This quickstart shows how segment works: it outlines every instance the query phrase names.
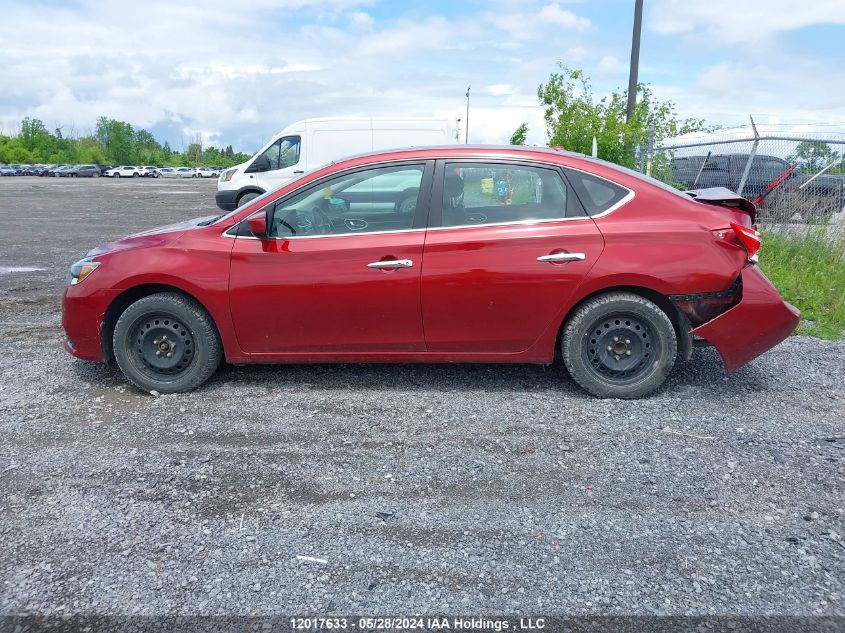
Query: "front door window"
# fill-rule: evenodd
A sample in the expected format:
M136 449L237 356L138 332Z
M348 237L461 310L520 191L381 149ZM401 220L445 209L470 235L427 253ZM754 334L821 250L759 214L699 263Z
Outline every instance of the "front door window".
M425 166L420 164L377 168L354 172L325 181L275 205L269 233L271 237L310 237L324 235L358 234L411 229Z

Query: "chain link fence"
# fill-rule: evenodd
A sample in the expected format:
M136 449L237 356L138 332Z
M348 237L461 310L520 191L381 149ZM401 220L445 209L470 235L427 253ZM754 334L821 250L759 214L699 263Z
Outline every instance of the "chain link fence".
M752 126L669 139L661 143L636 149L631 161L641 171L683 190L725 187L750 199L758 206L758 222L762 224L822 224L842 222L845 215L845 133L796 133L779 131L773 126Z

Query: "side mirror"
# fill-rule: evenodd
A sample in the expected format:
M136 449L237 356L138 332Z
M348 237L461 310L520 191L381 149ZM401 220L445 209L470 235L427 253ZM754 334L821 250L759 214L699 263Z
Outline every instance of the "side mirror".
M245 171L248 173L270 171L270 164L269 160L265 154L261 154L253 161Z
M266 213L262 211L262 212L252 216L247 219L247 223L250 231L254 237L262 239L267 237L267 218Z

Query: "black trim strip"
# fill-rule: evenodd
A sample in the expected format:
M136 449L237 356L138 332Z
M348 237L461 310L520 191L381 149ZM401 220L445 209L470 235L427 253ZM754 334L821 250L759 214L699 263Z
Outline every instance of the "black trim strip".
M674 302L679 301L694 301L704 299L729 298L737 292L741 286L741 277L737 277L729 288L723 291L686 294L668 295L669 299Z

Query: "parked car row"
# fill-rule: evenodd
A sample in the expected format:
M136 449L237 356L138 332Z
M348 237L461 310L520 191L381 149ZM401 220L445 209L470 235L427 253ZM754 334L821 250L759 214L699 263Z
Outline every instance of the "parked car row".
M218 178L223 168L211 167L168 167L146 166L115 166L103 164L40 164L36 165L10 164L0 166L0 176L31 176L54 177L108 177L119 178L123 177L134 178L144 177L157 178Z
M216 178L220 175L222 168L210 167L200 167L196 168L190 167L161 167L156 169L156 177L169 178Z

